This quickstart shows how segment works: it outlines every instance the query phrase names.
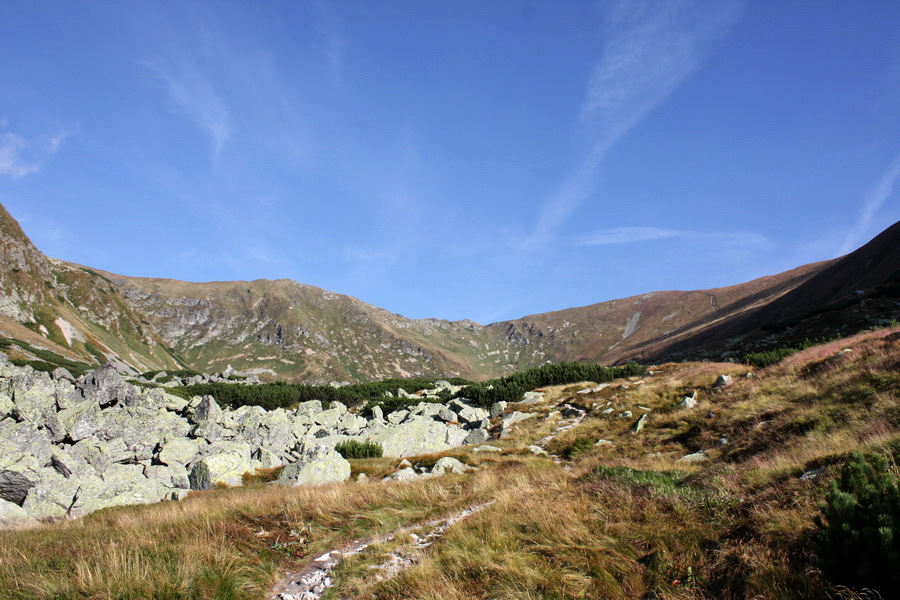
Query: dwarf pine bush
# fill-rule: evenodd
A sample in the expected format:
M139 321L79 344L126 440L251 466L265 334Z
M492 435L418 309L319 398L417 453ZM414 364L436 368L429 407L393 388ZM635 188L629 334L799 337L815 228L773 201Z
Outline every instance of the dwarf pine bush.
M816 536L816 547L825 576L834 583L848 586L874 588L888 598L900 598L900 504L900 493L896 475L891 471L887 459L881 455L866 455L856 451L848 463L843 466L840 479L832 481L824 503L819 506L823 514L816 520L819 529Z
M362 442L354 440L348 440L335 445L335 449L344 459L351 458L357 459L362 458L378 458L383 456L383 449L381 445L377 443L368 441Z

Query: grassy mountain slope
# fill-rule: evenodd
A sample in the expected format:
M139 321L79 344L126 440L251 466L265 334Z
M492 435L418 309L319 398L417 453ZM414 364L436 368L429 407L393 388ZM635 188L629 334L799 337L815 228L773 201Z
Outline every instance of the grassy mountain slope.
M0 324L0 330L8 336L30 342L36 347L50 350L67 357L97 364L111 360L138 370L156 368L174 368L180 364L160 343L160 338L146 328L141 317L133 312L108 279L96 271L46 257L35 247L16 221L0 206ZM23 335L22 327L31 331L36 335Z
M352 460L354 472L368 472L371 483L348 483L319 488L284 489L260 484L193 494L182 502L104 510L80 519L21 532L0 532L0 586L10 598L262 598L279 577L352 540L386 532L493 500L483 511L451 527L432 547L416 551L406 536L351 557L336 571L337 588L331 597L399 599L561 598L659 599L736 598L809 599L878 597L859 588L874 586L875 579L853 582L830 578L821 567L816 538L819 504L854 450L900 458L900 327L869 332L807 349L763 370L727 363L672 363L653 368L653 374L586 394L576 393L591 383L547 388L544 405L525 407L547 416L524 422L516 436L491 443L504 449L498 454L459 449L451 453L479 467L479 471L397 484L378 481L397 468L396 459ZM418 556L416 565L385 579L371 568L397 549ZM562 401L585 408L590 414L574 428L554 435L561 422L556 407ZM568 459L561 466L526 449L546 436L545 448ZM635 417L649 409L649 420L638 434L631 432ZM695 408L679 408L681 397L696 392ZM731 386L713 386L720 373L735 377ZM616 417L624 409L635 411L634 419ZM896 598L896 590L881 588L883 598ZM431 465L435 455L410 459ZM616 415L603 415L606 406L615 406Z
M460 376L477 381L553 361L582 361L611 364L632 359L658 360L670 357L740 356L750 348L782 345L803 333L828 330L828 335L862 329L881 319L898 318L896 278L900 272L900 226L895 226L853 254L733 286L709 290L657 292L492 324L432 319L408 319L350 297L288 280L198 283L124 276L44 257L4 208L0 209L0 329L21 340L20 324L43 338L32 342L63 355L94 363L112 359L137 371L184 367L213 373L228 366L269 376L318 383L416 376ZM839 306L829 317L835 326L828 328L818 316L804 330L789 322L775 331L767 326L807 315L826 314L836 301ZM857 289L865 290L863 298L853 295Z

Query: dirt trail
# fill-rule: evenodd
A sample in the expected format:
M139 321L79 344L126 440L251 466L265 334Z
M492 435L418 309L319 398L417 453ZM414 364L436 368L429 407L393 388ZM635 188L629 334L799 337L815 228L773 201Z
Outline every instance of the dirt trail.
M344 547L330 551L316 558L307 566L301 570L287 574L272 590L268 597L271 600L318 600L326 590L335 583L331 573L344 557L359 554L371 545L389 541L404 535L409 536L413 543L411 547L402 547L389 554L387 560L373 568L381 570L380 579L386 579L394 575L402 569L418 561L422 550L430 546L444 535L449 527L493 504L494 500L481 504L473 505L449 516L427 522L402 528L389 533L354 541ZM429 530L422 537L412 532L419 529Z
M471 506L449 516L424 523L405 527L382 535L356 540L341 548L332 550L316 558L303 569L286 574L272 589L268 600L319 600L325 591L334 585L333 571L343 558L361 553L370 546L396 539L402 536L408 536L412 543L403 545L389 554L387 560L372 568L380 570L379 580L388 579L407 567L418 562L424 549L429 547L441 538L451 526L482 510L495 502L491 501ZM587 411L580 411L574 418L562 420L552 433L542 438L538 443L541 448L558 435L579 425L587 415ZM563 462L559 456L549 455L557 463ZM422 528L427 532L421 536L413 532Z

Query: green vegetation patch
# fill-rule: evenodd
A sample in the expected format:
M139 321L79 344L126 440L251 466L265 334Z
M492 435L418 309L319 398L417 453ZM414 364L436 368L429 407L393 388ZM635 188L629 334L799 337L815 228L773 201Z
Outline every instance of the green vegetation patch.
M784 358L813 346L820 345L832 341L832 339L819 338L812 340L807 339L795 346L774 349L746 354L743 359L746 364L760 368L766 367L780 361Z
M855 452L843 468L839 479L832 481L824 503L820 504L821 514L817 519L816 547L824 573L832 582L843 585L874 588L886 597L896 597L896 590L900 590L900 491L897 474L883 455Z
M73 376L78 377L96 367L86 363L70 360L51 351L36 348L25 342L8 338L0 338L0 351L6 351L16 346L35 356L36 360L23 359L15 357L10 357L10 362L18 367L28 365L38 371L51 372L60 367L67 369Z
M642 365L632 362L622 367L605 367L593 364L565 362L545 365L521 371L505 377L471 385L460 391L455 397L468 399L478 406L485 408L498 401L517 402L521 400L524 393L545 386L560 385L584 381L609 382L616 378L643 375L647 369Z
M383 456L383 449L381 445L377 443L368 441L361 442L356 440L349 440L338 443L334 449L346 459L379 458Z
M172 388L171 392L189 398L195 395L212 395L218 403L235 408L246 405L258 405L269 410L288 407L310 400L319 400L325 402L339 401L348 406L356 406L369 402L371 406L377 404L388 408L395 399L402 404L410 402L414 405L427 400L423 398L406 399L402 398L386 398L386 391L396 395L399 388L409 391L433 388L438 378L415 378L411 379L392 379L337 387L279 382L251 385L224 382L196 384L179 388ZM448 381L455 385L463 385L468 382L457 377ZM441 399L450 400L450 393L445 393Z

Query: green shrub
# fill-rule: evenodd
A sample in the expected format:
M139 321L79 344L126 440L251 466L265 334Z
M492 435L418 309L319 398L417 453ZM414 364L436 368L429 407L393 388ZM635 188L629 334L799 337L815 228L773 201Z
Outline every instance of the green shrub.
M496 401L519 402L525 392L544 386L568 384L581 381L608 382L615 378L642 375L646 370L644 366L634 362L630 362L622 367L606 367L592 364L572 362L549 364L515 373L506 377L469 385L454 397L469 399L474 405L487 408Z
M591 450L595 447L595 440L588 438L577 438L564 452L566 458L571 460L582 454Z
M866 455L856 451L842 469L840 479L832 481L824 503L820 504L821 514L816 520L818 530L815 537L816 547L824 574L834 583L854 587L865 587L878 590L887 598L896 598L900 589L900 491L896 475L891 471L887 459L881 455Z
M383 449L381 445L377 443L368 441L362 442L354 440L347 440L336 445L334 449L346 459L352 458L356 459L363 458L379 458L383 456Z

